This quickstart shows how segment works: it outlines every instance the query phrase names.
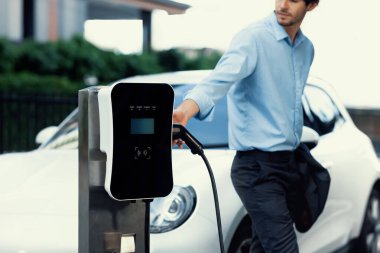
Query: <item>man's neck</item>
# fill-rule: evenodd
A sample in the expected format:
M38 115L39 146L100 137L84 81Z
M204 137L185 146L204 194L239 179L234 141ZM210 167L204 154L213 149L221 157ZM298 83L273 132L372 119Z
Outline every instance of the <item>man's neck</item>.
M297 24L298 25L287 26L283 26L284 29L287 33L292 43L293 45L295 41L295 38L300 28L300 23L299 25Z

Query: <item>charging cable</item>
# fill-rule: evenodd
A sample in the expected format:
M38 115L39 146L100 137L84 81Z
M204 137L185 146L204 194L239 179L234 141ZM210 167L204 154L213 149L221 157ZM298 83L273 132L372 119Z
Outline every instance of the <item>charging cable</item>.
M183 140L190 149L193 154L197 154L201 156L203 160L206 165L210 178L213 192L216 214L217 225L218 229L219 241L221 253L225 253L224 248L222 229L220 212L219 203L216 185L214 176L210 165L204 153L203 149L203 145L193 136L190 133L185 127L179 124L173 124L173 135L172 140L179 139Z

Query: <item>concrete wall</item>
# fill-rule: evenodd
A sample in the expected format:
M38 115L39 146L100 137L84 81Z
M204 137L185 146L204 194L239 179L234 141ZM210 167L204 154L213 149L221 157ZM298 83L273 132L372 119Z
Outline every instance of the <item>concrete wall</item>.
M35 2L35 20L34 27L35 35L35 39L41 42L45 42L49 40L49 24L50 22L49 15L46 14L49 12L49 8L48 1L50 0L38 0L36 1Z
M35 39L39 41L44 41L55 40L59 38L68 39L75 35L82 35L84 30L84 23L86 19L87 11L87 2L82 0L35 0Z
M21 41L23 36L22 19L23 21L22 14L23 7L22 0L0 0L0 35L8 38L14 41Z
M84 32L84 24L87 18L87 1L79 0L60 0L58 8L59 12L59 37L65 39L69 39L75 35L82 35Z

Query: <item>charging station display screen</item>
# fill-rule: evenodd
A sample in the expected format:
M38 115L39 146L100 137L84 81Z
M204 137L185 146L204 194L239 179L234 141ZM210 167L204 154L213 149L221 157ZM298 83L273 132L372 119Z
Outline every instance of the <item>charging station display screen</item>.
M131 118L131 134L154 134L154 118Z

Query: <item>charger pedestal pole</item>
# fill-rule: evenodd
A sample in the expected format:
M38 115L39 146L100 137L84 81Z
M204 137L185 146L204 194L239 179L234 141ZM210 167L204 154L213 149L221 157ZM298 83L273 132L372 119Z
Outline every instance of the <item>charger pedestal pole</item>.
M149 253L149 204L142 201L129 202L131 201L122 202L111 199L104 188L104 183L106 167L106 155L100 151L99 147L100 143L98 96L99 87L94 87L79 91L79 201L79 217L78 224L79 228L78 237L78 252L83 253L104 253L108 252L117 253L125 253L130 252L145 253Z

